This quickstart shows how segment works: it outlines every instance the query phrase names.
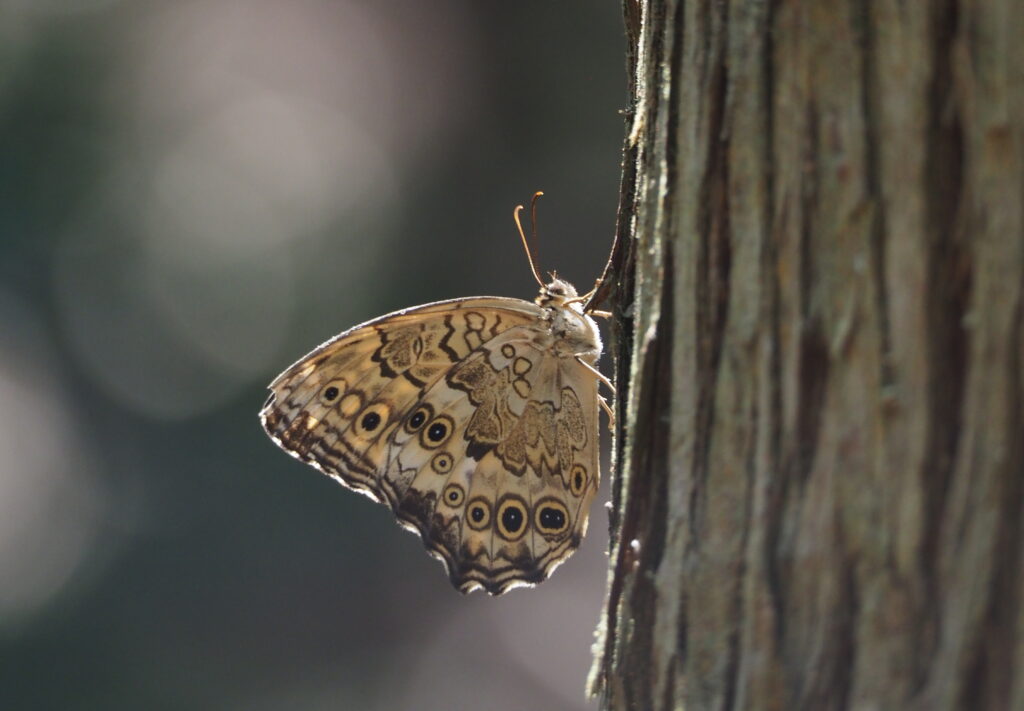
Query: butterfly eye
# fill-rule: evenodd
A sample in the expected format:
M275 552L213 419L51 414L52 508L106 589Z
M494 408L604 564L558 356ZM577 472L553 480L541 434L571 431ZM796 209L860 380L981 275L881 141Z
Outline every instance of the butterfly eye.
M563 533L568 529L569 519L568 509L558 500L549 498L541 500L536 506L534 526L544 534L555 535Z
M515 541L520 539L526 531L528 522L527 509L525 502L517 497L507 495L499 505L497 516L497 532L508 541Z
M406 421L405 426L405 430L410 434L415 432L421 428L425 422L431 418L433 411L429 405L424 404L415 409L410 415Z
M445 415L439 415L432 420L421 432L420 439L422 445L428 449L434 449L440 446L447 440L454 428L454 423L451 418Z
M477 497L470 501L467 507L467 521L469 526L474 530L480 531L485 529L489 526L491 518L491 511L489 503L481 497Z
M572 468L570 475L570 491L573 496L580 496L584 491L587 479L586 470L581 464L575 464Z
M463 503L465 496L463 488L459 484L453 483L447 486L443 493L443 500L451 507L458 507Z

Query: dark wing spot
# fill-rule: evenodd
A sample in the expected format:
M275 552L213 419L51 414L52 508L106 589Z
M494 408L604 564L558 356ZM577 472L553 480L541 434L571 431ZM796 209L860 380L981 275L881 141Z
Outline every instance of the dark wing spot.
M446 452L441 452L433 457L431 461L431 467L436 473L444 475L451 471L453 460L451 456Z
M490 505L486 500L481 497L476 497L468 503L469 520L468 524L471 529L478 531L484 530L489 526L491 517L490 510Z
M572 468L571 472L570 489L571 493L575 496L580 496L583 492L587 481L586 472L583 466L579 464L575 464Z
M380 425L381 417L377 412L368 412L363 418L361 423L363 428L367 431L373 431Z
M502 514L502 521L503 525L507 531L514 534L522 527L524 518L522 512L519 508L512 506L508 506Z
M564 513L559 509L552 507L543 507L540 513L540 524L542 528L550 530L560 530L564 527L566 519Z
M444 497L450 506L455 507L459 506L463 502L465 495L464 489L458 484L452 483L447 486L444 493Z

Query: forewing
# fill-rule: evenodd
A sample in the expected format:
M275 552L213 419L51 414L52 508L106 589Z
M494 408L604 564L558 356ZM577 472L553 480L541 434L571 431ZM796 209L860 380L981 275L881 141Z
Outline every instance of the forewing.
M386 466L385 454L390 437L427 390L474 350L512 327L534 323L540 311L535 305L521 300L495 297L478 297L431 304L390 314L350 329L314 350L282 373L270 385L272 394L259 415L268 435L286 451L354 489L380 501L385 499L379 488L380 475Z

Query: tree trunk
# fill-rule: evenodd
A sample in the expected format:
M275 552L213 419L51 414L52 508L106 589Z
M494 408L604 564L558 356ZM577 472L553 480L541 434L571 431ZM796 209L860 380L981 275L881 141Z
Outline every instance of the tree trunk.
M619 443L614 456L612 572L592 683L610 709L1024 709L1024 524L1024 307L1024 3L1019 0L649 0L625 1L632 95L611 302L618 316Z

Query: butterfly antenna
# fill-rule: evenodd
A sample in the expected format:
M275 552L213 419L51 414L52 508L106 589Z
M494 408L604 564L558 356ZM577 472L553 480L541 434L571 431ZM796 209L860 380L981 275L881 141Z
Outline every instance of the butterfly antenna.
M536 205L539 198L545 194L541 191L537 191L532 197L531 202L531 227L533 246L533 250L538 262L539 260L539 240L537 228L537 210Z
M516 206L513 216L527 256L532 273L539 286L544 287L544 283L541 278L538 272L533 255L521 224L519 216L520 211L524 209L522 204ZM535 208L536 198L543 193L538 192L534 196L531 206L532 213L534 217L533 225L534 229L534 235L536 235Z

